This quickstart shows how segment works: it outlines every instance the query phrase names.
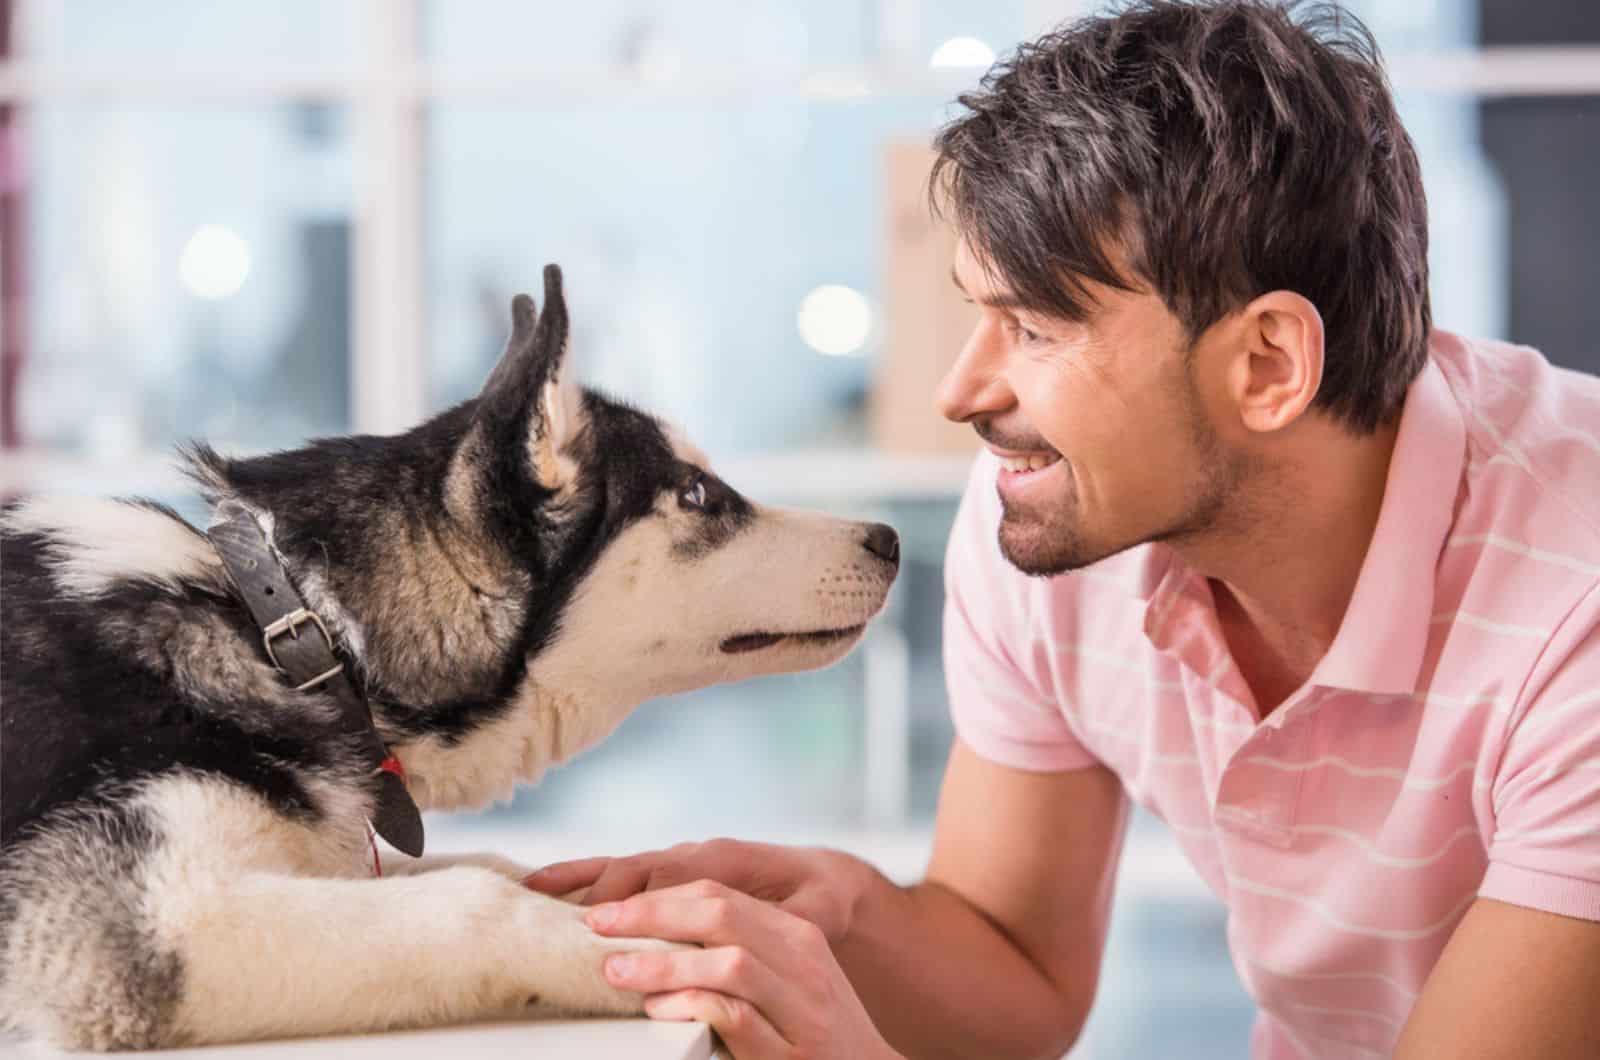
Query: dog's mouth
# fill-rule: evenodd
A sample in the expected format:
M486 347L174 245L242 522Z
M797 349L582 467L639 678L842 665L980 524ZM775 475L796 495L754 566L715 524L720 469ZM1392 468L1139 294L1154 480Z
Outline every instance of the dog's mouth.
M853 638L864 632L864 623L836 629L786 634L763 632L744 634L728 638L721 642L720 649L723 653L738 654L761 650L785 642L797 645L818 646Z

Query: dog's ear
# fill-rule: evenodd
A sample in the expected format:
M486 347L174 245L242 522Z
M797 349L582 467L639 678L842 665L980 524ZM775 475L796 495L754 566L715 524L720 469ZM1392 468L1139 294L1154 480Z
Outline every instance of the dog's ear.
M494 453L526 451L530 476L545 489L558 490L571 482L575 467L563 452L579 428L579 389L566 380L565 364L569 337L569 324L559 266L547 265L544 270L544 310L537 313L532 298L521 293L512 300L512 332L505 351L480 392L476 416Z

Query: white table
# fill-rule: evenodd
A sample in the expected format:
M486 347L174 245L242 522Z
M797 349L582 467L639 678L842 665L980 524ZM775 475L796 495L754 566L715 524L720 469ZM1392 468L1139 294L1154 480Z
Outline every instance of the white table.
M482 1058L526 1057L530 1060L728 1060L728 1054L717 1046L710 1031L702 1024L656 1022L643 1019L600 1019L592 1020L521 1020L379 1034L303 1039L132 1054L141 1057L162 1057L171 1060L320 1060L324 1057L357 1060L475 1060ZM0 1036L0 1060L40 1060L51 1057L83 1056L63 1053L35 1043Z

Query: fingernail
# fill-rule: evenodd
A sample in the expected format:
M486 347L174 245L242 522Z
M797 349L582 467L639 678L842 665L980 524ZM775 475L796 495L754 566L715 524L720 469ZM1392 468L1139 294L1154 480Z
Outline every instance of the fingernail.
M626 979L634 972L635 962L631 956L625 955L609 957L606 962L606 973L610 979Z
M593 907L586 915L587 921L592 928L607 928L612 926L619 920L620 910L616 903L607 903Z

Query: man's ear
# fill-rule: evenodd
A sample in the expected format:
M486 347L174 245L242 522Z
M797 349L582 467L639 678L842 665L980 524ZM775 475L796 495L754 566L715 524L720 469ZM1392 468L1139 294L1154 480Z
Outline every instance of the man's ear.
M521 293L512 300L512 333L503 354L479 394L476 418L493 459L498 464L509 453L526 453L527 472L537 484L555 492L572 482L576 466L563 452L579 430L581 410L577 386L565 381L569 326L559 266L547 265L544 270L544 309L537 314L532 298Z
M1315 305L1297 293L1279 289L1257 297L1239 314L1243 327L1243 344L1230 365L1229 388L1242 422L1251 431L1268 432L1284 428L1301 416L1316 398L1324 373L1324 334L1322 318Z

